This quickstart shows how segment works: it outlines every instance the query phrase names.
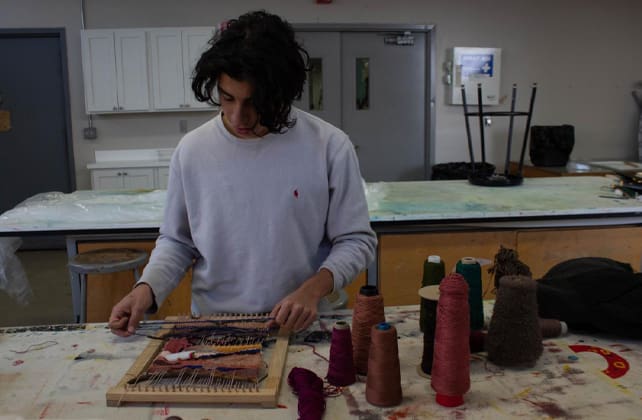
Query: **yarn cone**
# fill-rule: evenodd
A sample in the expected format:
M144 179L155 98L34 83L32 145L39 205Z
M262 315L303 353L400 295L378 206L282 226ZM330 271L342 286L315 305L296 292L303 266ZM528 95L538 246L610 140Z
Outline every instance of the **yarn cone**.
M430 255L424 262L422 283L422 287L434 285L438 285L443 277L445 276L445 264L441 257L436 255ZM436 303L422 297L420 300L420 331L425 333L427 328L432 328L434 331L434 313L436 309Z
M334 326L332 335L330 353L328 372L326 377L329 383L336 386L345 386L353 384L356 380L353 358L352 343L352 339L349 325L344 321L337 321Z
M442 280L439 287L440 293L437 310L437 318L432 369L431 386L436 392L436 401L441 405L451 407L457 406L464 403L463 395L470 389L470 350L469 346L470 326L468 300L468 285L463 276L457 273L451 273Z
M402 400L400 365L398 353L397 332L394 326L383 322L372 327L371 332L371 343L369 352L368 369L368 373L366 385L366 400L371 404L378 406L388 407L400 404Z
M499 286L487 336L485 342L485 346L488 353L488 360L500 366L511 367L533 367L543 352L542 336L538 316L536 292L537 284L530 276L503 276L499 281Z
M367 285L360 288L359 294L357 294L355 304L353 309L352 328L352 342L354 366L357 374L366 376L368 368L368 356L370 345L371 327L385 321L383 298L379 293L377 287Z

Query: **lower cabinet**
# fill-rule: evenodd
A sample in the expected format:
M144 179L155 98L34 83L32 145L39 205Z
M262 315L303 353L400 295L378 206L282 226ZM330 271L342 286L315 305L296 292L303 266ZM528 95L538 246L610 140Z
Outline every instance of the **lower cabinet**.
M486 263L482 267L482 286L483 298L488 299L494 297L494 288L491 275L487 271L500 245L511 248L515 248L516 242L516 235L514 231L493 231L489 232L467 232L392 234L384 234L379 237L378 272L378 284L385 306L419 304L420 300L418 292L422 284L424 262L429 255L439 255L444 262L446 273L452 272L457 262L464 257L474 257Z
M111 189L153 189L155 186L155 179L154 168L120 168L118 169L99 169L91 171L91 177L92 189L96 190Z
M482 261L482 290L484 299L491 299L496 296L492 277L488 272L501 245L517 250L520 260L529 266L535 279L541 278L554 265L570 259L584 257L604 257L631 264L634 271L639 271L642 257L642 227L632 226L617 227L571 228L468 232L393 234L382 234L379 238L378 285L386 306L397 305L418 304L420 300L417 292L421 285L423 274L423 264L428 255L440 255L446 264L446 273L453 271L458 260L464 257L475 257Z
M95 275L89 275L87 279L87 293L86 322L108 322L112 307L124 297L132 288L135 282L133 272L128 270L127 272L111 273ZM177 315L189 315L191 311L191 270L189 270L178 286L163 303L156 314L149 316L150 319L163 319L168 316ZM143 241L112 241L80 242L77 247L79 253L97 249L114 248L133 248L146 251L150 254L155 245L155 241L147 240ZM349 298L348 307L352 307L356 296L361 286L366 285L366 276L364 271L350 285L345 288Z
M96 169L91 169L91 185L93 190L142 189L166 189L168 181L169 171L169 167L154 167L132 168L122 167L124 168Z
M112 307L126 295L132 288L135 282L133 271L92 275L88 275L87 282L86 318L87 322L108 322ZM191 311L191 270L189 270L178 286L165 301L156 314L148 316L151 319L163 319L168 316L175 315L189 315ZM77 247L79 253L97 249L112 248L133 248L151 252L155 245L155 241L145 240L147 241L97 242L80 242Z

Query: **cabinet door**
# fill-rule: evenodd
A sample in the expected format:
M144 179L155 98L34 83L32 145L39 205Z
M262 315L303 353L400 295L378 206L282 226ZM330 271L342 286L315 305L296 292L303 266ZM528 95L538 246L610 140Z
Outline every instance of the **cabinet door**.
M180 109L184 107L184 82L182 58L182 42L180 29L158 29L149 31L150 43L153 104L153 109Z
M149 109L149 91L147 73L147 59L146 38L144 30L118 30L114 33L117 81L118 110L123 111L143 111Z
M157 178L155 186L155 188L160 189L167 189L168 184L169 172L169 168L167 167L159 167L157 170Z
M87 322L106 322L111 312L112 307L124 297L132 288L134 284L133 270L115 273L87 275L87 295L86 318ZM156 314L149 316L150 319L163 319L168 316L187 315L191 313L191 268L179 284L163 303ZM122 241L118 242L86 242L78 243L78 253L85 252L97 249L114 248L132 248L144 250L151 253L155 245L155 241Z
M123 179L123 188L128 189L154 189L154 168L125 168L120 171Z
M91 171L92 181L92 189L96 190L131 189L154 189L154 168L120 168L118 169L95 169Z
M191 28L182 30L182 46L184 82L184 107L189 108L213 108L210 104L197 101L191 89L192 79L192 74L195 66L202 54L208 47L208 41L213 37L213 30L210 28Z
M640 260L642 253L642 227L628 226L627 227L589 228L573 228L549 230L518 231L517 236L517 247L520 259L529 266L535 279L539 279L553 266L569 259L585 257L604 257L631 264L632 268L636 271L640 270Z
M445 272L450 273L462 257L473 257L492 262L501 245L508 248L515 248L516 238L516 233L512 231L490 231L488 232L459 232L437 233L401 234L382 234L379 240L378 285L386 306L396 305L419 304L420 300L418 293L422 283L424 262L429 255L439 255L445 263ZM487 270L489 266L485 264L482 268L482 291L484 299L492 299L495 295L494 287L491 276Z
M91 170L91 182L93 190L118 189L123 189L123 179L121 175L121 170L111 169L102 169L98 170Z
M114 32L109 30L87 30L81 32L81 48L84 83L86 111L90 113L95 112L116 111L118 107L117 94L117 76L115 60Z

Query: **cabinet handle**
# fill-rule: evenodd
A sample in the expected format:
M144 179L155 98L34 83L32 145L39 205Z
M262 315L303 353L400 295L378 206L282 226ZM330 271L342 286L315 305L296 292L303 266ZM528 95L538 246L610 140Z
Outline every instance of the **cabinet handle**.
M124 110L124 107L120 106L119 109L120 110Z
M123 176L127 176L129 174L127 172L123 172L122 174Z
M116 107L115 105L113 108L114 111L117 111L118 109L117 105Z
M184 107L190 107L190 104L184 104Z
M118 171L117 176L121 176L122 174L123 173L119 172Z

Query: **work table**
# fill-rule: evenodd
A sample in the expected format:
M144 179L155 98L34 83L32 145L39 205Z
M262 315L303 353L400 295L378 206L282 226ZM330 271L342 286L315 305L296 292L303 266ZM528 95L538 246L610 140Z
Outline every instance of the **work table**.
M403 399L399 406L386 408L375 407L365 400L365 379L343 389L339 396L326 399L325 419L362 418L518 418L642 418L642 342L629 340L573 334L544 341L544 354L532 369L501 368L487 361L485 353L472 354L470 362L471 390L464 395L465 404L452 409L437 405L430 381L416 373L423 350L423 338L418 328L418 306L386 307L386 320L397 328ZM251 406L156 404L141 404L106 407L105 396L107 390L119 381L150 340L141 336L121 338L111 334L104 324L70 325L0 329L0 411L3 415L30 418L166 419L171 416L187 419L220 418L297 419L297 399L287 384L287 375L294 366L310 369L323 379L327 372L330 343L331 332L335 322L342 319L351 324L351 310L325 314L307 330L293 337L288 352L277 408L262 408ZM314 331L327 332L319 343L306 342L305 338ZM571 349L569 345L588 346L583 349Z
M617 198L608 187L615 181L605 177L578 177L525 178L523 185L512 187L486 187L474 186L463 180L370 183L365 185L371 224L377 234L379 243L375 262L367 269L367 278L356 280L348 293L352 297L363 281L378 286L388 305L404 305L418 302L416 290L422 276L423 262L428 255L440 255L450 269L461 257L474 257L489 264L501 246L518 250L521 260L530 266L535 278L542 276L552 265L571 258L587 256L602 256L630 263L635 269L639 268L642 245L642 200ZM53 193L38 194L0 216L0 236L47 235L66 235L68 256L99 247L130 246L151 251L162 219L166 190L127 190L123 191L77 191L71 194ZM95 302L88 301L88 307L98 308L96 321L103 320L113 304L106 296L122 297L131 287L133 279L126 276L109 282L88 280L90 289L97 298ZM79 317L80 298L79 279L72 276L71 285L75 316ZM491 278L485 267L482 274L484 298L492 298L494 294ZM182 311L189 312L189 296L185 296Z
M526 178L522 186L497 188L476 186L462 180L440 181L386 182L365 184L371 223L376 227L391 222L438 223L457 223L475 221L499 222L506 221L517 221L521 223L535 219L582 218L642 215L642 201L616 198L607 188L614 182L606 177L582 177L572 178L558 177L554 178ZM0 216L0 234L40 233L50 231L79 232L94 230L127 229L131 230L156 228L160 226L166 194L165 190L128 190L124 191L78 191L68 194L51 192L36 195ZM611 224L618 224L617 219L613 219Z

